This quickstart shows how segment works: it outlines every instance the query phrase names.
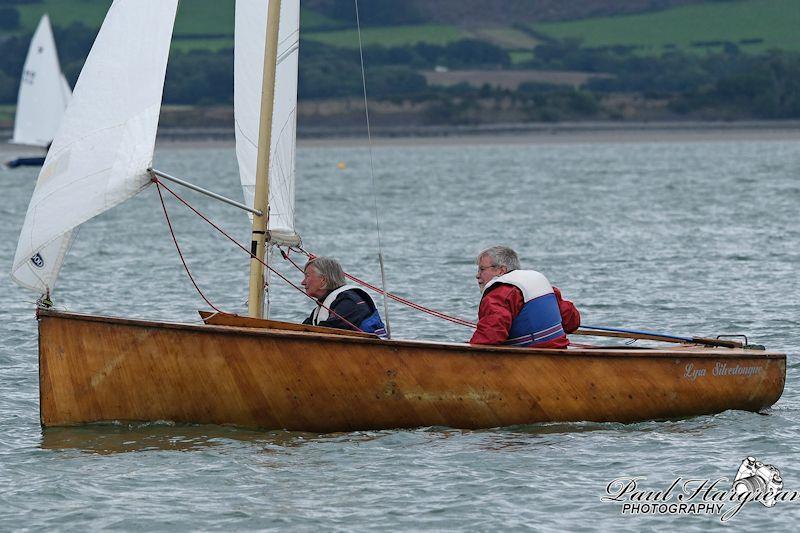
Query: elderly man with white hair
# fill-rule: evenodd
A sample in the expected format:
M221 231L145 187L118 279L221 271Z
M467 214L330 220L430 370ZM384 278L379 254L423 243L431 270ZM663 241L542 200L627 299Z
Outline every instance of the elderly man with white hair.
M302 323L340 329L358 330L368 333L373 333L381 337L386 337L386 330L376 306L369 294L361 288L346 284L344 271L337 260L326 257L316 257L309 260L304 267L304 278L301 284L308 295L316 299L318 304L311 315Z
M474 344L502 344L514 346L545 348L566 348L569 344L566 334L576 330L580 324L580 315L571 301L563 300L559 289L552 286L544 275L534 270L522 270L516 252L509 247L495 246L482 251L477 258L478 271L476 275L482 293L477 329L469 343Z

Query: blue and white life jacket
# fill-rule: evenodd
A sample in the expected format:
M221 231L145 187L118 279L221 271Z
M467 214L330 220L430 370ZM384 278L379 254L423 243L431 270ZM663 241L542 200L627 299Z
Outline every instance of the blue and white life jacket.
M350 290L355 291L362 298L372 311L370 315L359 324L355 324L362 332L376 334L381 338L387 338L386 330L376 306L368 293L362 289L351 285L344 285L328 294L321 306L318 306L312 313L312 324L316 325L328 319L330 315L329 311L337 298L343 293Z
M487 294L491 287L498 283L511 285L520 289L523 295L523 306L520 313L513 319L508 338L503 344L515 346L533 346L557 339L566 335L562 326L562 320L557 300L551 285L545 276L537 271L529 270L515 270L490 280L484 288L483 295Z

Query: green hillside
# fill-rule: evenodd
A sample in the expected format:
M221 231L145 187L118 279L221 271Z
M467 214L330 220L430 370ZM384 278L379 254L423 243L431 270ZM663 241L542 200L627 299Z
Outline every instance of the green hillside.
M48 13L53 24L67 26L74 22L80 22L89 27L99 27L102 22L108 8L111 4L111 0L44 0L39 3L14 5L20 14L21 33L32 33L43 13Z
M388 101L408 100L418 106L418 121L433 124L472 124L502 120L556 121L561 120L689 117L719 120L800 118L800 39L795 35L800 22L800 0L579 0L555 4L550 0L412 0L359 0L362 6L374 8L369 16L361 17L371 97ZM228 106L232 103L234 4L232 0L181 0L164 89L164 103L177 105ZM72 84L77 79L110 0L34 0L21 4L8 0L0 4L0 26L13 28L0 33L0 105L15 102L30 33L44 12L51 14L63 72ZM351 0L307 0L301 12L302 44L297 93L302 100L357 98L362 94L361 62L357 36L350 18ZM571 22L534 22L548 14L532 7L558 6L549 19ZM491 4L494 13L517 10L515 16L491 17L487 10ZM10 120L9 108L0 108L0 123ZM592 12L617 15L587 18ZM148 39L148 28L141 28L140 39ZM580 76L580 81L564 77L566 72ZM657 4L665 9L643 11Z
M232 47L234 22L233 2L225 3L215 0L182 0L176 19L173 48L185 51L196 49L216 50ZM43 13L48 13L54 25L67 26L76 21L91 27L99 27L111 2L110 0L44 0L40 3L18 5L21 27L16 33L31 33L34 29ZM433 44L445 44L465 38L471 34L452 26L422 24L411 26L399 26L363 29L362 35L365 45L382 44L386 46L396 46L421 42ZM343 23L307 9L301 9L301 23L305 38L327 44L345 47L357 47L356 31L352 28L343 28ZM519 32L508 28L507 32Z
M33 31L43 13L48 13L54 24L65 27L74 22L80 22L89 27L99 27L111 3L111 0L43 0L37 3L14 5L20 14L20 29L15 33L29 33ZM234 24L233 2L220 2L220 0L181 0L176 20L175 36L208 35L232 35ZM320 14L303 9L302 18L304 27L311 29L323 27L330 28L340 27L341 23L328 18Z
M442 45L469 37L468 33L453 26L425 25L416 25L412 26L400 26L362 29L362 41L365 46L374 45L399 46L421 42L432 44ZM340 31L306 32L304 38L340 47L353 48L358 47L358 39L356 30L338 30Z
M176 18L173 48L185 51L193 49L216 50L233 47L234 12L232 1L225 3L218 0L182 0ZM44 13L48 13L53 24L64 27L76 22L95 28L100 26L108 8L111 4L111 0L44 0L40 3L15 5L20 14L20 28L13 33L32 33ZM342 23L306 9L301 9L302 27L308 32L319 28L332 29L340 28Z
M706 4L677 7L662 12L607 18L598 18L567 22L537 24L532 26L535 31L558 39L571 38L581 39L583 46L592 47L626 45L641 46L640 54L659 54L668 49L676 48L704 52L708 47L707 43L732 42L746 52L757 53L776 48L792 51L800 51L800 0L736 0L712 2Z
M800 0L717 0L705 3L675 7L665 10L636 15L584 19L567 22L539 23L530 26L532 33L557 38L578 38L588 47L623 45L638 46L640 54L660 54L666 50L674 48L704 52L710 43L732 42L747 52L758 53L773 48L800 51ZM418 25L366 28L363 33L365 43L398 46L422 42L441 45L465 38L474 38L487 40L514 52L515 59L530 59L530 52L522 53L536 45L536 39L521 31L523 26L511 28L475 19L462 27L432 22ZM234 18L232 1L208 0L182 0L176 22L174 47L181 50L199 49L216 50L232 46ZM90 27L99 27L111 0L43 0L38 3L14 5L19 10L21 27L12 33L31 33L43 13L49 13L53 24L64 27L76 21ZM347 23L304 8L302 12L302 27L305 38L323 43L345 47L357 47L354 29Z

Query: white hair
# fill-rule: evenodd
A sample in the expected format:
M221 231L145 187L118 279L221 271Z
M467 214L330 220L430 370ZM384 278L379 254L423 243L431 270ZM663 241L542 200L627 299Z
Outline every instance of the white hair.
M346 283L344 272L339 262L335 259L326 257L318 256L308 261L304 267L304 271L310 267L314 268L320 276L324 277L326 281L326 290L333 290L337 289Z
M493 246L482 251L478 254L477 261L479 263L482 257L489 257L493 265L498 267L503 266L509 271L517 270L521 268L518 256L514 250L508 247L502 246Z

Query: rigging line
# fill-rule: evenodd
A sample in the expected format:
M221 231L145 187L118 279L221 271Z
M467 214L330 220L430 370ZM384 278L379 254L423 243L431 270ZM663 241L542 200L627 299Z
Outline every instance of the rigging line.
M368 140L371 178L374 203L379 263L381 275L384 313L387 338L391 339L391 331L388 307L386 276L383 258L376 183L375 176L373 150L367 93L365 68L364 64L363 47L358 4L358 0L354 0L361 70Z
M432 316L438 318L452 322L456 324L475 329L476 324L461 318L451 316L441 312L428 308L399 296L392 293L382 291L381 289L346 272L345 276L352 281L370 289L409 307ZM283 258L288 261L297 269L302 272L304 270L294 261L279 247ZM289 250L295 249L310 258L316 257L301 247L289 247Z
M432 316L474 329L476 328L476 324L460 318L451 316L441 312L428 308L389 292L384 293L381 289L346 272L345 276L349 279L376 292L384 295L402 304ZM310 257L314 255L299 247L299 251ZM292 260L285 256L284 257L288 260L297 268L301 270Z
M332 315L340 319L355 331L364 332L363 330L314 298L306 293L305 290L295 284L272 267L260 259L249 250L189 203L166 185L161 182L154 176L151 181L155 182L160 187L162 187L173 195L177 199L202 219L241 249L251 257L258 261L273 273L275 274L289 285L294 288L313 301L320 307L324 308ZM221 311L209 303L209 305L219 312ZM159 196L161 194L159 188Z
M206 303L216 311L221 312L218 308L212 304L199 287L194 278L185 260L175 234L166 206L161 189L162 184L156 180L157 189L163 210L173 241L174 242L180 258L186 272L192 283L197 291Z

